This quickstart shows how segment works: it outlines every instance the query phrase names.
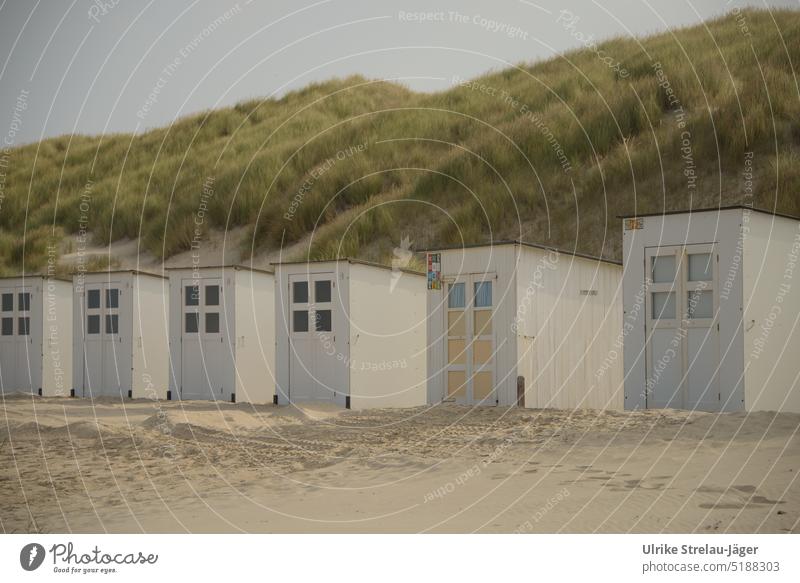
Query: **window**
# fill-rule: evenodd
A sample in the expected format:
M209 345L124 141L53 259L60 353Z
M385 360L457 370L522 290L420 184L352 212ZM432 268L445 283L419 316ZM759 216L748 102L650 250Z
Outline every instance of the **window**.
M115 288L106 289L106 308L119 308L119 289Z
M199 306L199 286L185 286L185 306Z
M198 333L199 327L199 313L185 313L185 333L193 334Z
M91 289L87 291L87 309L96 309L100 308L100 289Z
M106 314L106 334L118 334L118 314Z
M26 336L30 334L30 317L20 317L18 320L18 335L24 335Z
M713 318L713 291L709 290L697 290L688 292L687 305L687 314L689 319Z
M652 319L675 319L676 309L674 292L654 292L652 295Z
M304 310L297 310L293 312L293 332L308 332L308 312Z
M22 292L18 294L18 306L20 311L30 311L30 292Z
M322 281L315 281L315 302L326 303L331 301L331 281L327 280Z
M315 327L316 331L321 331L328 332L332 331L332 321L331 310L316 310Z
M713 277L713 270L712 255L709 253L704 253L700 254L690 254L688 263L689 271L689 281L695 282L698 281L712 281Z
M652 277L653 283L670 283L675 280L676 270L676 259L675 255L665 255L652 257Z
M492 307L492 282L488 281L474 283L475 307Z
M308 303L308 282L304 281L298 281L293 283L293 303Z
M13 335L13 318L7 317L2 319L2 336L8 336Z
M215 306L219 305L219 285L206 285L205 288L205 305L210 306Z
M219 312L210 312L205 314L205 333L219 333L220 327Z
M448 288L448 308L452 309L455 308L465 308L465 283L456 283L454 284L450 284Z
M2 312L8 312L13 310L13 293L2 293Z
M100 334L100 316L95 314L96 315L89 315L87 318L87 334Z

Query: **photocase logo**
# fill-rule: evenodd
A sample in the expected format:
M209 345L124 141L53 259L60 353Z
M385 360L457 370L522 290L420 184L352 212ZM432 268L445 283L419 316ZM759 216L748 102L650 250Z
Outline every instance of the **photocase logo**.
M29 543L23 547L20 553L20 563L23 569L27 571L33 571L40 567L45 558L45 550L43 546L37 543Z
M393 292L398 282L402 275L402 270L408 266L413 257L413 251L411 251L411 242L409 236L404 236L401 240L400 246L393 249L392 268L392 275L390 285L390 293Z

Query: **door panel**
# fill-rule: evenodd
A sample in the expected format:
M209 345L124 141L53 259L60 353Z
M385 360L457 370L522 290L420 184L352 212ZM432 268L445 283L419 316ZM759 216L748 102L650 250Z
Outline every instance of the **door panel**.
M84 348L83 379L83 396L92 398L104 396L115 397L127 397L123 390L125 375L130 375L128 356L122 352L127 349L121 341L124 334L130 332L123 329L120 314L120 306L122 302L122 286L118 281L85 285L82 309L82 325Z
M18 359L19 347L17 312L16 308L17 302L16 288L12 287L0 288L0 389L5 393L10 393L19 390L19 372Z

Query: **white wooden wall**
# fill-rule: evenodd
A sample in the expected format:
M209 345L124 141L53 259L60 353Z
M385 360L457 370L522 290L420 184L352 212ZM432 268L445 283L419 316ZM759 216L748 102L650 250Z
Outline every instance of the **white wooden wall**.
M168 329L169 313L169 280L137 273L133 278L133 286L130 300L133 318L132 327L133 338L132 343L132 371L131 386L133 398L165 399L169 383L169 334Z
M236 401L260 404L272 403L275 392L275 295L274 275L245 269L238 269L235 274L235 290L236 338L235 354L236 368Z

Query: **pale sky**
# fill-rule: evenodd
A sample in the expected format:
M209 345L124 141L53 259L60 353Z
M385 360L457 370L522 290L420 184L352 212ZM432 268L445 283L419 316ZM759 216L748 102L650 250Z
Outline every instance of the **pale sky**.
M454 78L469 78L518 62L542 60L580 46L575 33L600 40L619 35L641 35L696 23L743 6L800 8L800 0L759 2L716 0L611 0L600 2L585 0L496 0L491 2L471 0L416 0L359 2L344 0L169 0L0 0L0 140L16 145L68 133L93 134L138 131L169 124L172 120L198 111L230 105L248 98L279 95L312 82L359 73L370 78L395 79L418 91L437 91L451 86ZM577 19L570 31L563 26L565 8Z

